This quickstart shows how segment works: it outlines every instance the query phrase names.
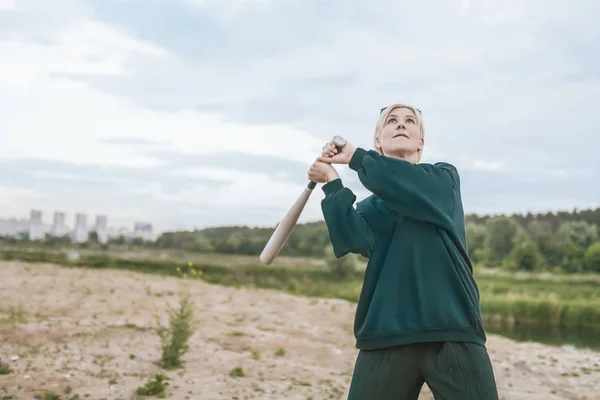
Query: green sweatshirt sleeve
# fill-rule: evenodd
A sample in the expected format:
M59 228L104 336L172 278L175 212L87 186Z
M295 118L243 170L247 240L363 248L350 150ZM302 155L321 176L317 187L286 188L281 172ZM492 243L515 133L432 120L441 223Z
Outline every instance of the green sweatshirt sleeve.
M458 175L454 166L442 162L434 164L415 164L404 160L383 156L373 150L368 151L362 148L357 148L349 164L350 168L356 171L361 182L367 189L380 198L393 210L405 216L438 225L449 230L453 229L452 219L455 201L455 191L458 186Z
M340 178L324 184L322 188L326 197L322 200L321 205L325 221L329 231L330 240L336 257L341 257L349 253L361 254L365 257L370 257L374 242L374 235L373 226L370 226L368 221L373 219L375 211L370 207L369 203L365 201L361 202L355 207L356 195L348 188L344 187Z

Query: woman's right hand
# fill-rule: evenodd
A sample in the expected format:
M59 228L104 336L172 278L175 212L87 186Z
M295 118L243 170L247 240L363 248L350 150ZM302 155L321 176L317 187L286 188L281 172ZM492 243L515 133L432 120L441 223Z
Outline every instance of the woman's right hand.
M333 141L329 141L323 147L321 156L317 160L325 163L332 164L349 164L355 151L355 147L350 142L346 142L346 144L339 152Z

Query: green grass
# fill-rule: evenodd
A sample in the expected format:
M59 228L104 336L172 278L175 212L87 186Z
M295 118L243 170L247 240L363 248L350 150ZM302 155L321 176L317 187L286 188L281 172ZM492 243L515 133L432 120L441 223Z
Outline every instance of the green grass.
M518 274L498 273L494 271L484 270L476 274L476 279L481 295L481 307L483 316L486 320L506 324L560 326L572 328L600 328L600 283L597 276L574 276L554 274L542 274L537 276L533 274Z
M7 375L12 373L14 371L7 365L3 365L5 366L0 366L0 375Z
M92 256L100 254L107 255L112 258L122 258L149 259L153 260L164 259L172 261L187 262L191 261L198 264L212 263L219 264L224 264L230 266L237 266L252 265L258 263L258 256L230 254L198 253L191 253L183 250L167 249L137 248L130 248L126 246L111 245L109 250L102 250L97 246L90 246L90 248L74 248L78 253L85 256ZM74 247L70 245L47 247L40 243L28 243L25 245L5 245L0 238L0 248L4 251L13 251L20 252L27 251L38 254L41 253L54 254L65 253ZM324 260L312 257L299 257L277 256L277 266L282 267L325 266Z
M60 396L57 394L51 391L46 391L43 396L43 400L60 400Z
M485 320L507 324L561 326L571 328L600 328L600 279L596 276L587 276L516 274L478 268L475 273L481 296L481 308ZM239 258L222 255L212 257L204 257L202 262L194 262L192 267L202 272L201 279L209 283L225 285L276 289L299 295L329 298L338 298L356 302L360 293L364 273L360 270L345 278L341 278L323 267L314 264L302 266L261 265L256 258L253 262L239 262ZM183 271L188 270L188 260L183 257L175 259L154 259L120 258L103 254L84 254L76 261L69 261L65 254L36 251L28 252L21 250L4 250L1 257L6 260L17 259L30 262L46 262L75 267L122 269L155 274L178 275L177 266ZM228 263L228 257L234 261Z
M577 300L566 300L542 298L531 296L496 296L483 294L481 300L481 309L486 320L507 324L560 326L576 328L600 328L600 301L587 301L583 299Z
M563 300L592 299L600 300L600 283L592 279L584 280L575 280L568 276L562 276L563 280L551 280L532 276L525 279L512 276L491 276L484 273L477 273L476 278L480 291L487 295L500 296L511 296L557 297Z
M148 380L146 384L137 388L135 392L138 396L149 396L161 398L166 398L167 396L166 390L169 385L168 379L165 375L161 374L155 374L152 378Z

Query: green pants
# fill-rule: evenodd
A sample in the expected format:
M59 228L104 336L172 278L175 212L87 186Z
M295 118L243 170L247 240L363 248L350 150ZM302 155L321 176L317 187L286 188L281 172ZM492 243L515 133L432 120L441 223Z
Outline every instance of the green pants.
M498 394L491 362L486 348L477 344L453 342L437 342L402 346L378 350L360 351L357 358L349 392L348 400L417 400L425 381L437 400L498 400Z

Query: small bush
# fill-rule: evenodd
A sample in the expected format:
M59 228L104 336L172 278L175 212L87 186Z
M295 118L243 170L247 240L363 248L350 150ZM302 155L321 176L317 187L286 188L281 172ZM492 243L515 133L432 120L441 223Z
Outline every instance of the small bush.
M569 242L562 246L562 257L560 263L561 268L564 272L569 273L581 273L583 269L583 259L585 250L581 247L573 243Z
M43 400L60 400L60 396L57 394L53 392L45 392L43 396Z
M275 353L275 355L281 357L285 355L286 353L285 349L283 348L279 348Z
M3 363L1 359L0 360L0 375L7 375L12 373L13 371L9 366L8 364Z
M187 342L193 333L192 321L193 317L193 305L190 294L183 294L177 309L170 307L168 311L170 325L168 328L160 325L156 330L161 340L162 353L161 364L163 368L168 369L177 368L181 366L181 358L189 348Z
M167 378L164 374L157 374L143 386L136 389L136 394L140 396L155 396L159 398L166 398L166 389L168 385Z
M541 270L544 263L543 258L536 246L530 241L516 244L513 248L509 256L505 261L505 268L512 270L519 270L531 272Z

